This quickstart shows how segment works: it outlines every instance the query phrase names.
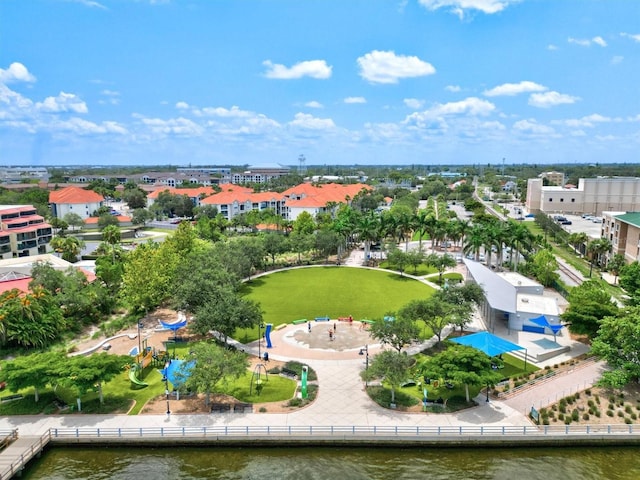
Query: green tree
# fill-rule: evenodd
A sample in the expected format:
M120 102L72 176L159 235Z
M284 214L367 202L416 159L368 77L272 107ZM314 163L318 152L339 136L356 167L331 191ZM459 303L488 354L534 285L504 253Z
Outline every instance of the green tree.
M195 361L193 366L189 367L189 374L185 380L185 387L205 394L205 403L208 407L210 403L210 396L219 384L224 383L231 379L236 379L245 374L249 366L249 362L246 355L243 353L222 348L214 344L202 342L193 346L191 350Z
M425 259L425 253L420 249L413 249L406 253L407 264L414 268L414 275L417 274L417 267L424 263Z
M402 277L403 273L410 260L409 254L399 249L395 243L389 243L387 246L387 263L393 268L399 272Z
M229 336L232 336L238 328L250 328L255 326L262 322L262 314L259 304L251 300L240 297L235 291L228 287L220 287L214 298L210 299L195 311L195 314L192 329L199 334L205 335L212 331L217 332L226 344Z
M374 356L368 369L364 370L361 375L367 381L375 379L382 379L389 387L391 391L391 404L395 403L395 391L403 382L407 380L408 372L413 360L407 354L392 350L385 350Z
M531 259L531 268L534 276L543 286L548 287L550 286L559 279L559 275L556 271L558 268L558 263L554 255L549 250L543 249L534 254Z
M287 249L287 242L285 237L281 233L275 232L269 232L264 235L263 240L264 250L267 255L271 258L272 264L274 267L276 258L279 254L284 253Z
M602 264L601 260L604 254L608 253L611 249L612 244L608 239L604 238L600 238L592 241L587 245L587 253L589 257L590 262L590 266L589 277L591 277L594 263Z
M587 335L591 340L595 337L600 327L603 318L611 316L616 316L620 310L607 291L603 281L593 279L583 282L582 284L571 289L569 295L569 306L564 313L561 314L561 319L568 324L569 330L573 333L579 335Z
M313 249L315 242L315 238L313 234L308 234L300 233L293 231L289 236L289 246L292 251L297 254L297 258L299 265L301 262L301 255Z
M616 253L607 263L607 269L614 277L614 284L617 283L618 276L619 276L622 269L627 265L624 254Z
M131 221L133 225L146 225L146 223L154 218L153 214L145 208L137 208L132 211L132 219Z
M316 223L310 213L303 211L302 214L301 212L293 223L293 232L301 234L310 234L314 233L317 227Z
M491 386L501 380L502 375L491 367L499 360L492 359L483 352L472 347L461 345L452 345L445 350L426 359L417 368L421 375L433 378L440 378L464 384L466 401L470 403L469 385Z
M5 292L0 296L0 319L2 323L2 341L7 343L28 348L44 348L50 345L65 330L66 322L52 295L40 287L35 287L33 291L25 294L16 289Z
M452 268L456 266L456 260L450 255L445 253L444 255L432 254L428 255L425 259L425 263L434 267L438 270L439 274L439 284L442 285L443 283L443 277L444 271L448 268Z
M63 259L72 263L77 261L78 256L79 256L84 245L83 241L79 240L75 237L69 236L56 236L51 240L50 245L57 253L60 253Z
M433 334L437 336L438 342L441 342L444 328L448 325L452 323L456 311L454 307L440 296L433 295L427 299L413 300L399 310L399 317L409 319L413 321L421 321L432 330Z
M146 192L141 189L134 184L126 184L125 189L122 195L122 199L127 203L128 207L132 210L146 208Z
M640 304L640 264L638 261L634 261L621 269L620 274L619 284L626 292L630 298L629 303L633 305Z
M97 223L99 230L103 231L105 229L110 226L119 227L119 222L118 217L109 213L104 213L99 215Z
M17 391L29 388L34 388L34 401L39 402L39 392L50 385L55 385L58 380L58 365L66 360L65 354L58 352L47 352L45 353L37 353L25 356L19 356L4 365L3 374L8 384L13 391Z
M370 335L381 342L382 344L389 345L397 351L400 352L404 346L412 343L415 339L419 337L419 329L413 320L409 318L391 315L387 315L385 319L381 319L372 324L370 330Z
M59 384L68 388L74 389L77 396L77 400L78 412L82 409L81 397L88 391L97 386L99 395L100 404L104 405L104 398L102 390L102 384L110 380L123 371L124 367L130 362L130 357L126 356L112 355L104 353L87 356L76 356L58 364L59 368Z
M84 221L81 216L75 213L70 212L64 215L63 220L70 226L74 227L74 229L77 227L81 228L84 227Z
M324 229L316 232L315 237L315 246L319 253L328 261L330 255L335 254L337 251L340 241L339 237L337 233L333 231Z
M640 307L634 306L625 309L618 317L606 317L602 319L599 331L592 343L592 353L606 360L610 369L603 373L600 383L605 386L615 388L621 388L631 381L637 382L640 378L640 358L637 354L640 350Z

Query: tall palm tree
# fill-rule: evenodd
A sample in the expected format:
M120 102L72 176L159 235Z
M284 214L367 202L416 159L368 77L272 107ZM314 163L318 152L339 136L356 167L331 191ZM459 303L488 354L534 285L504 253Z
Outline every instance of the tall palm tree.
M380 217L376 215L372 212L368 212L359 218L355 226L355 232L357 233L359 240L364 243L364 250L365 260L369 259L371 243L379 239L380 237L380 227L381 229Z
M611 242L605 238L599 238L589 243L587 247L587 252L590 258L590 268L589 277L593 276L592 275L593 265L596 259L600 264L601 260L601 256L610 251L612 246Z
M480 260L479 259L480 251L483 246L485 242L485 235L484 228L479 224L475 224L471 229L468 235L467 235L465 244L462 251L466 254L473 254L476 261Z
M426 209L422 209L417 211L413 218L413 227L419 235L419 250L422 250L422 240L424 235L428 233L429 226L435 218L432 213Z

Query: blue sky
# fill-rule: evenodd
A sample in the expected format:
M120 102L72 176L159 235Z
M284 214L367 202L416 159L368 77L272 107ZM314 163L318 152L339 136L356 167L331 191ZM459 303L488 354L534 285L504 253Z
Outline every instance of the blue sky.
M0 0L0 163L16 165L53 165L58 164L125 165L296 164L302 154L308 164L435 164L544 163L639 162L640 142L640 0Z

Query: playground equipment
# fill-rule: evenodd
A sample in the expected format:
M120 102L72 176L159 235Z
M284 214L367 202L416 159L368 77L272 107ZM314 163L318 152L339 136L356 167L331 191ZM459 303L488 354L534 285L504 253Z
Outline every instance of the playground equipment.
M273 326L273 324L269 324L271 323L267 324L266 325L265 336L266 344L267 348L272 348L272 342L271 344L270 334L272 330Z
M138 373L139 373L141 369L138 364L132 364L129 369L129 378L132 384L142 387L146 387L149 385L138 378Z
M191 370L195 364L195 361L171 360L166 363L164 368L159 371L173 386L175 390L178 390L185 380L190 376Z
M265 382L268 382L268 373L266 368L264 364L260 363L256 365L252 374L250 388L250 395L251 395L255 384L256 391L259 395L263 387L262 380L262 371L264 375Z
M174 342L177 341L177 330L178 330L186 326L187 322L186 316L182 312L178 312L178 321L170 323L159 320L159 322L164 329L173 331L174 335Z
M308 398L307 384L308 370L308 366L304 365L302 368L301 383L301 396L304 400Z

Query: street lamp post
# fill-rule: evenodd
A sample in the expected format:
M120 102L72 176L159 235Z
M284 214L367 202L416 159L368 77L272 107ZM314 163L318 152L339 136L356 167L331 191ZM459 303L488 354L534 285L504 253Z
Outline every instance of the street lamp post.
M261 332L262 322L259 322L258 327L259 336L258 341L258 359L260 362L261 356L261 341L262 337Z
M359 354L360 355L365 355L365 371L368 370L369 362L368 344L364 346L366 347L360 349ZM365 387L368 387L368 381L365 375Z
M138 347L138 355L141 355L142 351L142 350L141 329L143 325L142 322L138 321L137 324Z
M164 376L163 380L165 383L165 392L166 396L167 408L166 415L167 413L167 418L169 418L171 412L170 411L170 395L168 377L168 369L169 363L166 363L165 366Z

